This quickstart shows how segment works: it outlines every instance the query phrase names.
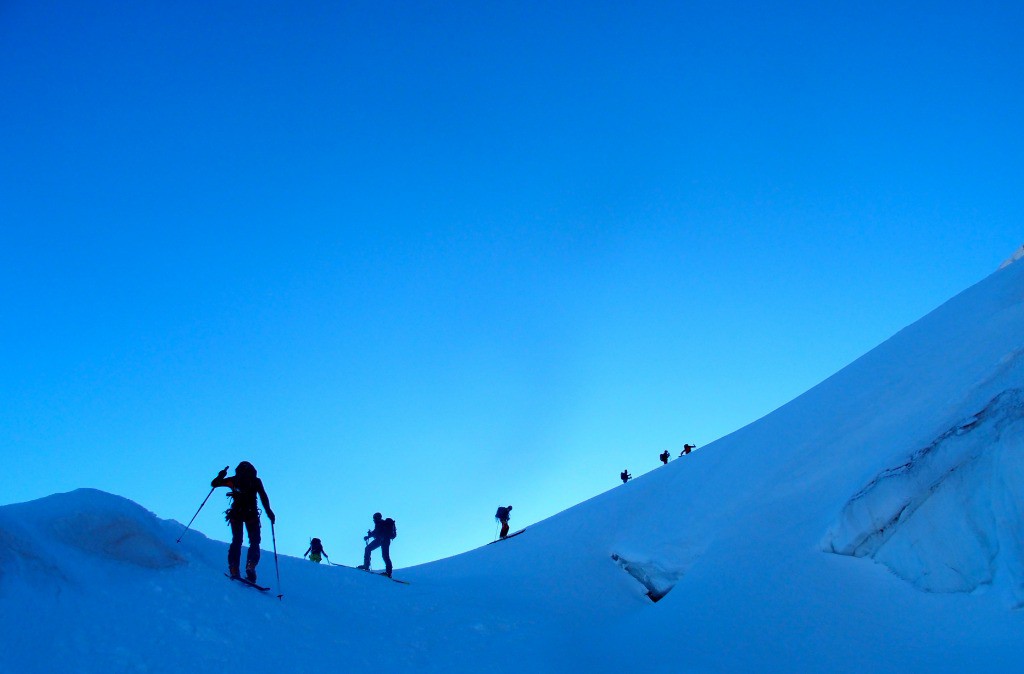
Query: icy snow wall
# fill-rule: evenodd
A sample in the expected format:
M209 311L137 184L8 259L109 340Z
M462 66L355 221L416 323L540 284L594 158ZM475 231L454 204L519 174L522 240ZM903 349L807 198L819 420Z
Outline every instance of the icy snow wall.
M967 592L994 582L1001 570L1007 574L1018 606L1024 605L1024 428L1024 390L1013 389L1002 392L979 412L954 426L911 456L905 464L884 470L846 504L841 516L826 535L823 546L829 552L860 557L870 557L922 590L933 592Z

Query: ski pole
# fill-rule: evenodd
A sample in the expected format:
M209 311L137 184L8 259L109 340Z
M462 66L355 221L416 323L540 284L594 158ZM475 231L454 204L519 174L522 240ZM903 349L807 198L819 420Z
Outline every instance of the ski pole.
M187 532L207 501L214 491L215 487L212 487L210 491L188 524L185 529L179 537L176 542L180 543L183 537ZM230 466L226 466L224 470L227 471Z
M283 593L281 593L281 588L279 568L278 557L276 545L276 535L274 527L274 522L272 519L271 523L273 547L276 573L277 577L277 582L279 593L277 596L281 601L283 598Z

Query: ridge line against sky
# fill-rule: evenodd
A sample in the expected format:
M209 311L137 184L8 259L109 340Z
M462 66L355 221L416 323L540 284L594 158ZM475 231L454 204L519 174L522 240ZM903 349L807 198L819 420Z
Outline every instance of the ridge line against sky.
M1024 9L941 2L926 11L878 4L854 8L727 3L406 7L357 2L340 7L300 8L257 4L143 6L13 1L0 8L0 81L12 104L0 110L0 244L0 443L8 470L0 502L22 501L87 485L122 495L186 522L218 469L246 458L257 466L273 501L283 551L300 555L314 535L338 558L357 559L372 512L394 516L403 534L393 553L399 566L440 558L491 539L496 505L515 504L515 525L537 521L614 486L622 468L640 476L688 442L703 446L782 405L990 272L1021 242L1024 148L1020 34ZM195 523L207 535L227 539L217 495Z

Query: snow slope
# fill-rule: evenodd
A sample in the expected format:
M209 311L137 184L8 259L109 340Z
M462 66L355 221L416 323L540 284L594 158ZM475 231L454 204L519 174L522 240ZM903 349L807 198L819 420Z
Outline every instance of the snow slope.
M0 509L0 595L6 622L0 638L0 672L84 671L201 672L249 668L253 671L505 671L798 672L1017 670L1024 623L1024 451L1020 442L1024 410L1024 265L1010 263L781 409L712 444L551 518L513 539L395 574L412 582L408 587L353 570L281 556L282 602L223 579L225 546L192 532L175 545L182 527L115 496L86 489ZM265 554L259 580L275 585L272 554ZM401 560L401 537L393 554Z

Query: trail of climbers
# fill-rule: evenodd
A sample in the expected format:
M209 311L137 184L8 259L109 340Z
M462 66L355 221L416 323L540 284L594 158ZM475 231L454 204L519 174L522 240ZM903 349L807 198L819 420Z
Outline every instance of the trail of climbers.
M276 518L265 487L254 466L249 461L240 461L233 476L227 477L228 465L211 480L211 489L177 540L178 544L217 487L227 487L231 504L225 512L225 519L231 529L231 538L227 558L228 570L224 576L265 593L271 589L257 584L257 570L261 555L261 518L264 513L270 521L272 532ZM372 515L373 526L364 537L364 553L362 565L352 566L331 562L320 538L311 538L309 548L301 555L317 565L326 559L329 565L356 569L384 576L398 583L409 584L393 577L393 565L390 553L391 544L397 537L396 521L377 512ZM512 505L498 507L495 514L498 529L493 543L517 536L525 532L525 528L509 534ZM372 571L370 567L372 553L378 549L385 566L383 572ZM248 540L244 578L241 573L241 553L243 532ZM696 445L685 443L679 457L690 454ZM624 469L619 476L624 485L634 477ZM663 465L669 463L670 453L667 449L658 456ZM273 537L275 569L279 569L275 533ZM278 570L277 582L280 587L280 574Z

